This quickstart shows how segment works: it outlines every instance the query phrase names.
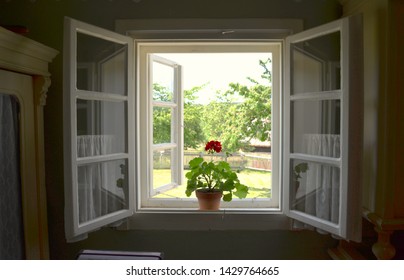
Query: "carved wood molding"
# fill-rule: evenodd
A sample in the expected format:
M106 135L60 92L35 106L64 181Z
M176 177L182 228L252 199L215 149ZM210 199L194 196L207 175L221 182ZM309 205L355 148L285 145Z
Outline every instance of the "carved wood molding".
M46 105L47 93L49 88L51 84L51 80L50 77L46 76L36 76L34 79L34 84L35 84L34 88L35 100L35 104L38 106L44 106Z
M32 75L50 76L48 69L48 65L58 53L58 51L44 45L28 38L10 31L4 28L0 27L0 68L6 69L21 73Z

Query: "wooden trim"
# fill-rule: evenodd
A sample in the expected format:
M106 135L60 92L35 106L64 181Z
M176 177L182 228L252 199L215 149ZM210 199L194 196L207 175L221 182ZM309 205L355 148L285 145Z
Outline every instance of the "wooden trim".
M0 27L0 68L1 68L31 75L37 75L50 76L48 69L48 65L57 54L59 52L28 38L14 33L4 28Z
M46 104L46 94L51 83L49 78L48 65L59 52L23 36L19 35L0 27L0 68L7 70L24 74L30 76L29 84L18 96L21 108L21 165L22 197L23 217L25 238L26 256L27 259L49 259L49 254L45 176L43 108Z

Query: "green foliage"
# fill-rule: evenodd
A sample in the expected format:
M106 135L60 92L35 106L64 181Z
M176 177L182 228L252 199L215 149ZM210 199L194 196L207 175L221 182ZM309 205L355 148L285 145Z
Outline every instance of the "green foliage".
M230 83L226 92L217 92L217 100L210 103L204 108L204 130L207 138L221 138L223 147L228 151L233 152L241 149L245 150L249 150L249 142L253 139L257 139L261 141L269 141L271 133L271 88L270 84L271 78L271 74L267 64L271 62L269 58L267 61L259 61L260 65L264 68L262 78L268 80L268 84L264 85L250 78L247 79L253 84L249 86L236 83ZM238 101L242 98L243 102Z
M305 162L302 163L298 164L294 167L294 177L295 181L299 181L297 180L301 178L301 175L299 174L303 173L307 172L307 171L309 168L307 163Z
M171 142L171 110L170 108L158 107L154 107L153 110L153 143L156 144L163 143L167 143Z
M196 103L198 92L202 90L206 85L196 86L189 90L184 90L184 149L197 149L208 139L221 139L222 144L224 149L230 152L235 152L241 150L247 151L251 149L249 142L253 139L257 139L261 141L269 141L271 136L271 73L268 68L271 61L269 59L265 61L260 60L259 63L263 70L262 78L268 81L268 84L262 84L250 78L248 78L252 85L243 85L239 83L230 83L227 90L216 93L216 100L204 105ZM163 108L156 108L153 111L154 122L153 120L154 143L163 143L170 142L171 132L171 109ZM153 84L153 99L163 101L172 101L172 93L166 88L157 84Z
M194 103L197 97L196 96L197 92L201 90L204 86L196 86L189 90L184 90L184 148L196 148L205 141L205 140L201 124L202 106ZM171 142L171 127L172 109L160 107L154 107L153 112L153 142L154 144ZM153 99L166 102L172 101L172 92L167 88L156 83L153 86Z
M223 201L232 201L233 194L240 198L245 198L248 193L248 187L240 183L236 172L232 171L229 163L222 161L216 163L212 161L208 162L201 157L197 157L189 162L190 171L186 173L187 183L187 187L185 192L188 197L195 191L198 189L207 189L208 191L219 190L223 192Z
M172 101L173 95L173 93L167 88L157 83L154 83L153 86L153 100L162 101L167 102Z
M186 149L191 148L196 149L200 145L205 142L205 139L202 127L202 118L203 106L200 104L196 104L195 101L197 98L196 94L206 85L201 86L196 86L188 90L184 90L184 148Z

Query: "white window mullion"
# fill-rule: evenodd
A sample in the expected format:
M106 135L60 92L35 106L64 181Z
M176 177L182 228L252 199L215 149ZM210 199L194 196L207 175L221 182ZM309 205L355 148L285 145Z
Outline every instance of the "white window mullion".
M115 154L103 155L88 157L82 157L77 159L77 164L81 165L93 163L97 163L101 162L117 160L124 159L128 159L129 157L129 155L125 153L120 153L122 154Z
M152 149L153 151L157 150L168 149L173 149L178 147L177 143L164 143L160 144L156 144L152 145Z
M334 91L314 92L302 93L298 93L291 96L290 95L290 99L291 101L302 100L310 100L314 101L325 100L336 100L341 99L342 95L342 93L339 89Z
M155 107L172 108L174 109L177 108L177 104L175 103L170 102L156 101L152 101L152 105Z
M110 93L102 93L94 91L90 91L76 90L76 97L80 99L88 100L107 101L128 101L128 96L123 96Z
M183 101L182 78L182 69L180 65L176 65L174 71L174 84L175 100L176 106L174 109L174 117L172 121L172 127L174 128L172 132L172 138L178 146L173 150L173 156L174 166L172 170L172 174L174 181L180 186L183 182L183 149L184 145L183 140Z
M290 159L293 159L305 161L315 162L329 165L339 167L341 166L341 159L339 158L333 158L329 157L312 155L295 153L291 153L290 155Z

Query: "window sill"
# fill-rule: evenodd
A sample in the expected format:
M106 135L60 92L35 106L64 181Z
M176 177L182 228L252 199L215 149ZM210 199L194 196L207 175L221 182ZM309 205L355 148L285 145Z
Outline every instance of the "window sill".
M284 215L279 211L273 211L267 210L263 211L253 210L247 212L238 210L225 210L210 212L203 212L196 210L187 210L185 211L181 210L170 210L162 212L162 210L141 210L134 214L129 220L128 225L129 229L136 230L183 230L192 231L215 230L255 230L259 231L274 230L286 230L290 229L290 219Z

